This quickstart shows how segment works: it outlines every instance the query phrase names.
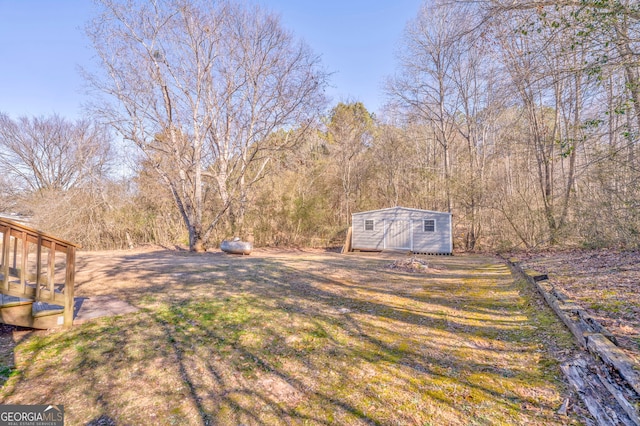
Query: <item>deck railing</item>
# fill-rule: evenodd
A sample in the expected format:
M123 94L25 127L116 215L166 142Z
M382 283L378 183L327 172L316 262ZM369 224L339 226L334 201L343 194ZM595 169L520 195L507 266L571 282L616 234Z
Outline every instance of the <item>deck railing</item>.
M74 301L75 257L77 245L38 231L16 222L0 218L0 242L1 246L0 267L0 294L17 297L47 304L60 306L64 307L64 327L70 327L73 321Z

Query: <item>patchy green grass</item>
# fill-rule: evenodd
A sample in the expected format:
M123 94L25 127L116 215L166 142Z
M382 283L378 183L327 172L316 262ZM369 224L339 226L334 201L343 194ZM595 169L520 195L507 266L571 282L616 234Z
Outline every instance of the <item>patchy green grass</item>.
M83 424L98 419L110 419L119 424L225 424L377 424L384 425L579 424L574 417L560 417L555 413L568 395L553 352L573 348L570 336L524 281L514 281L507 267L493 259L480 257L428 258L437 268L424 273L404 273L387 269L392 255L266 254L248 257L204 256L158 252L139 255L121 254L97 268L101 254L83 254L79 280L81 296L112 293L142 308L137 314L102 319L66 331L28 337L15 347L15 367L0 393L1 403L64 403L67 425Z

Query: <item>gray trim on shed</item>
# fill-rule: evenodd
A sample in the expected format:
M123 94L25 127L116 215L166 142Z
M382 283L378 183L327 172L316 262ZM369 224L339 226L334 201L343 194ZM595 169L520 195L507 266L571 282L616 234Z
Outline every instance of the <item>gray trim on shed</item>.
M452 235L452 213L399 207L385 209L360 212L352 214L352 250L374 251L387 250L407 250L415 253L436 254L451 254L453 250ZM425 220L434 220L434 230L430 231L431 226L425 226ZM365 228L365 222L373 220L373 230Z

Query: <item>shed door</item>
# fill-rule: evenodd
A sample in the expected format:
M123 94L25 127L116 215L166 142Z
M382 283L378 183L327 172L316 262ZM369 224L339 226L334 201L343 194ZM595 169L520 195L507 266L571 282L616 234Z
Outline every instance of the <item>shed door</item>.
M407 220L390 220L386 222L387 229L385 234L386 242L385 247L389 249L404 249L411 250L411 222Z

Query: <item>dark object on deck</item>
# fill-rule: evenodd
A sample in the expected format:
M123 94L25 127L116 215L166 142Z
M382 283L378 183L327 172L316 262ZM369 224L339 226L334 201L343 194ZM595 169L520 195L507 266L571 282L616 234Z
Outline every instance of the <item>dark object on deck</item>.
M236 254L249 255L252 250L252 243L240 240L239 238L235 238L234 240L230 241L225 240L221 242L220 249L225 252L232 254Z

